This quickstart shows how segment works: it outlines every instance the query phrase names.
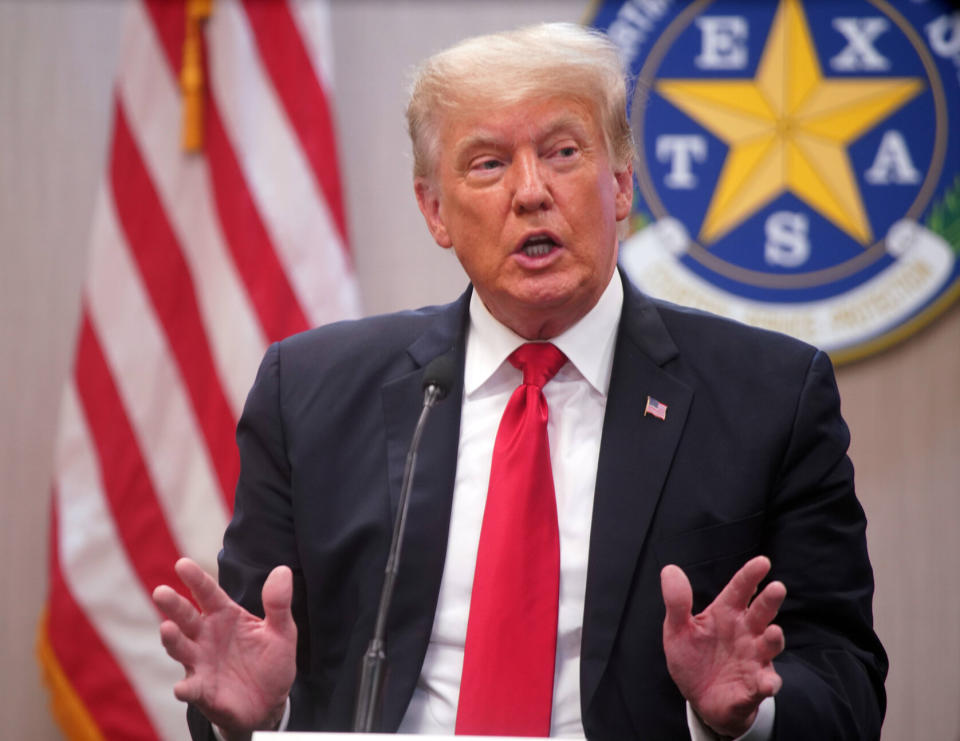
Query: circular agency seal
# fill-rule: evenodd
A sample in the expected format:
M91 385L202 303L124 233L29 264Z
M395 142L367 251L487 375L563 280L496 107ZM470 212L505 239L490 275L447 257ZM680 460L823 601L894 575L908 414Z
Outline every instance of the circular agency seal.
M779 0L775 2L624 0L595 4L593 23L618 45L635 81L630 114L639 150L632 234L622 245L621 264L631 279L648 294L798 336L828 351L837 363L863 357L903 339L941 313L960 293L960 15L947 0Z

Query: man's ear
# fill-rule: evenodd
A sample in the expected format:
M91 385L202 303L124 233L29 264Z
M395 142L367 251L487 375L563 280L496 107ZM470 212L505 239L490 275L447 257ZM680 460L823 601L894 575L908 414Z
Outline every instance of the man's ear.
M633 198L633 172L632 163L628 163L625 169L621 171L615 171L614 175L617 185L617 192L615 198L615 206L616 220L621 221L629 216L632 208Z
M414 187L418 205L425 219L428 229L438 245L444 248L451 248L452 242L444 224L440 209L439 186L430 182L427 178L417 177L414 182Z

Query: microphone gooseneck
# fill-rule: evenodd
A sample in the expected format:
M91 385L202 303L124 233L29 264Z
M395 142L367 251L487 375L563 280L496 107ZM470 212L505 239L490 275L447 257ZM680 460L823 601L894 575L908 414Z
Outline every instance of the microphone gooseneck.
M407 515L410 492L419 444L430 409L439 401L447 396L455 378L455 366L453 355L449 353L437 357L426 366L423 376L423 405L411 441L406 458L393 533L385 569L385 576L376 618L375 629L361 664L361 673L353 728L355 732L372 732L379 717L386 663L384 640L387 618L397 575Z

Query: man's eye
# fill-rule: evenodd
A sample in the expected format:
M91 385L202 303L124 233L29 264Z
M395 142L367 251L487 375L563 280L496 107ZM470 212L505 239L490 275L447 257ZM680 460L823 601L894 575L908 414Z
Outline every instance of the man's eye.
M501 161L494 159L485 159L478 162L474 165L474 169L482 171L488 171L496 169L502 165Z
M558 154L562 157L567 158L574 156L578 151L575 146L566 146L562 147L558 150Z

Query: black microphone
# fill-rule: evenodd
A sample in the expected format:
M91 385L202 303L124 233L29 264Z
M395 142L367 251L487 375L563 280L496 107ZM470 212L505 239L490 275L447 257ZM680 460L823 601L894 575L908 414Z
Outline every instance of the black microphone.
M454 382L455 372L455 364L453 354L449 353L434 358L426 367L423 376L423 389L425 393L431 393L431 387L433 388L434 400L428 403L426 396L423 404L432 406L433 401L439 401L445 398Z
M455 367L452 352L437 357L426 366L423 376L423 404L407 454L394 526L376 620L374 632L362 661L360 681L354 719L353 732L372 732L379 717L383 686L386 670L386 655L384 645L386 623L396 579L407 514L409 498L418 448L427 416L434 404L446 397L454 381Z

